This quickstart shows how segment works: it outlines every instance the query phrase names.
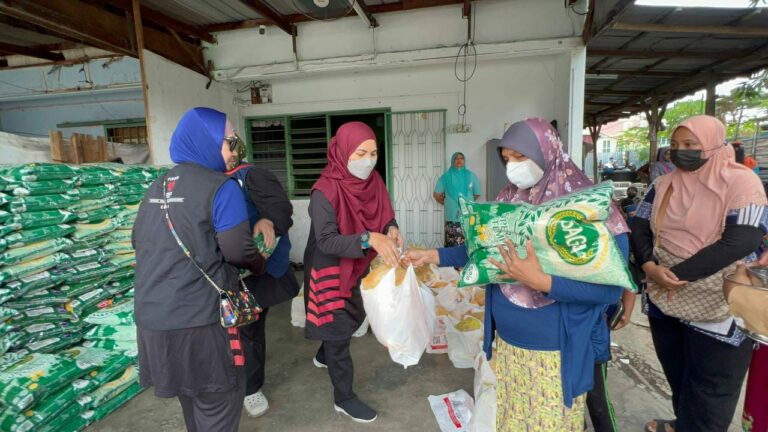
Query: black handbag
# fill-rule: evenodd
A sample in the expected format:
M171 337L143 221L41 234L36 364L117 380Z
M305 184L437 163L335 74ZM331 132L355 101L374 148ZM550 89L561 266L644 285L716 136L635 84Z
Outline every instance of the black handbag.
M193 257L190 251L184 244L176 232L168 211L169 206L167 188L167 176L163 183L163 193L164 203L163 207L166 221L169 228L177 243L187 257L219 294L219 301L220 321L223 328L238 327L252 323L258 319L258 315L262 310L255 298L240 278L239 289L223 289L219 287L197 263Z

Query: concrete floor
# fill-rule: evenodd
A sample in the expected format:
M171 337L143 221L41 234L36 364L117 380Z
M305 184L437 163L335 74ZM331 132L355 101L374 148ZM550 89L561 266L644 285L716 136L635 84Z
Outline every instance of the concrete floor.
M357 424L333 411L332 390L326 370L316 368L310 363L318 345L304 339L303 330L290 325L290 305L286 303L270 310L268 321L268 341L267 374L264 391L270 402L270 411L262 418L252 419L243 414L240 431L350 431L439 431L426 397L464 388L472 395L473 369L454 369L446 355L424 355L419 365L405 369L391 361L388 354L371 333L353 340L352 349L356 370L356 393L379 411L379 420L367 425ZM626 328L614 334L614 359L609 367L609 388L621 431L641 431L645 422L652 418L670 418L671 406L669 389L654 354L645 317L638 313L639 302L632 321ZM88 432L173 432L185 430L180 406L176 400L156 398L149 389L103 421L88 428ZM729 432L740 432L741 402Z

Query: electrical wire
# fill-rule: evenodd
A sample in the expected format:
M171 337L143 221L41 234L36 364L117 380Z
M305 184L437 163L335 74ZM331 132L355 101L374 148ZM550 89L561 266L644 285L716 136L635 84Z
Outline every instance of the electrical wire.
M455 58L454 73L457 80L462 83L463 87L462 103L458 107L457 111L459 118L460 124L464 125L467 108L466 102L467 92L467 82L474 76L477 69L477 53L474 42L474 37L477 19L473 21L471 33L466 43L459 47L459 50ZM472 71L468 75L468 61L467 57L471 49L473 62ZM463 58L463 75L459 77L459 60ZM471 16L474 16L474 11L477 5L472 5Z

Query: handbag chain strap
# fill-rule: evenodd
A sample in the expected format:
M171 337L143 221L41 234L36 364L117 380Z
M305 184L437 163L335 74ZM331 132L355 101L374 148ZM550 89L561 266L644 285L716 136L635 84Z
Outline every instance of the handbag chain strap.
M178 235L172 222L169 213L169 208L167 188L167 176L166 176L163 183L163 194L164 204L163 206L165 218L168 226L177 243L183 252L206 279L216 290L220 294L226 294L208 275L198 264L192 256L191 252L184 244Z

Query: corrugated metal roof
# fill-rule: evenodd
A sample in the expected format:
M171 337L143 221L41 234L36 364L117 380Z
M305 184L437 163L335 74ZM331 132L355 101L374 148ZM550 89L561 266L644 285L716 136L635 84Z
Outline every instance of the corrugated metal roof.
M142 0L141 3L147 7L163 13L182 22L198 26L231 22L235 22L261 18L256 12L238 0Z
M599 122L605 122L622 116L622 111L635 111L640 110L638 93L648 96L652 94L682 96L702 88L713 74L723 81L730 76L752 72L768 66L768 37L761 35L739 34L738 28L746 27L768 29L768 9L725 9L648 7L638 6L627 0L614 0L610 6L604 3L595 14L592 31L595 36L588 41L585 117L590 120L596 115ZM646 31L620 29L622 24L661 24L673 27L653 28L643 27ZM727 27L730 34L720 34L707 26ZM661 72L671 72L677 76L662 76ZM629 91L633 95L619 95L621 91ZM603 75L600 79L593 75L598 72ZM615 14L607 13L612 7ZM678 31L687 26L686 32Z

